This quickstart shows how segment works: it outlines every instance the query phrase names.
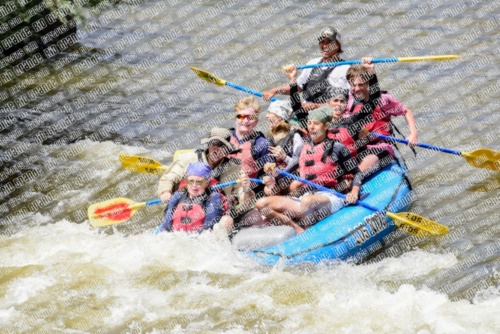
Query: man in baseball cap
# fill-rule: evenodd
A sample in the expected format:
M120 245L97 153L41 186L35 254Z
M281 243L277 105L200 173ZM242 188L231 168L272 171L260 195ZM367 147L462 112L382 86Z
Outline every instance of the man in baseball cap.
M331 27L325 27L321 32L317 38L318 42L321 42L325 40L323 39L329 39L328 43L335 42L336 42L338 46L338 50L337 53L342 53L341 46L341 36L340 34L335 28Z
M306 111L310 111L319 107L325 103L324 95L330 86L346 89L350 88L345 76L349 65L340 65L342 66L308 68L303 70L296 80L288 85L279 86L263 92L263 100L269 100L277 94L290 94L290 89L301 91L305 101L302 102L302 108ZM342 61L340 54L342 50L340 33L332 26L322 28L318 33L311 36L318 41L321 57L310 60L307 64L315 64ZM287 68L295 67L291 63Z

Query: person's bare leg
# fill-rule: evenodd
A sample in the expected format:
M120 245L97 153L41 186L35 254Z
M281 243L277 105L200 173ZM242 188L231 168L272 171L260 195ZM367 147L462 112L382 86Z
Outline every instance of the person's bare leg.
M292 227L298 235L305 230L297 224L291 219L296 218L303 219L303 213L301 210L300 202L287 197L277 196L271 196L271 197L259 199L257 202L257 207L262 214L272 223L277 223L281 225L287 225Z
M321 210L325 210L325 216L331 213L331 203L329 199L321 194L317 195L307 195L301 198L301 202L300 203L301 207L301 211L304 213L302 222L303 222L302 226L307 225L311 226L320 220L319 216L314 216L314 213ZM313 216L307 216L311 214Z
M359 169L363 172L367 171L370 167L375 166L379 161L378 157L376 155L370 154L363 158L360 164L359 165Z

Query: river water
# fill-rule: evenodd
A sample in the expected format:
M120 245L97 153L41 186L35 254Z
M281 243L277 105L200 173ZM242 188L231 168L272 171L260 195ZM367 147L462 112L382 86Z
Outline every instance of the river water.
M115 7L96 9L79 28L82 38L75 44L2 86L3 95L1 132L0 279L0 328L7 333L171 333L355 333L497 333L500 329L500 214L500 174L468 165L463 158L420 149L417 156L402 146L417 197L410 210L448 226L451 233L438 239L402 236L360 265L348 263L328 263L293 267L261 267L209 233L198 237L176 234L152 235L163 214L161 205L140 210L130 221L105 228L92 228L85 214L89 205L120 196L140 202L155 198L158 176L128 172L120 167L119 153L147 156L167 164L177 148L194 148L212 126L230 126L234 102L246 94L200 81L188 67L195 66L214 73L224 79L262 91L286 81L279 67L290 62L303 63L319 55L314 36L323 26L334 25L342 32L344 58L417 56L437 54L458 54L463 57L452 61L377 65L381 87L390 91L414 112L421 142L467 151L482 147L500 150L499 111L499 2L434 0L426 2L385 0L340 2L316 1L141 1L129 0ZM35 96L26 103L13 102L22 95ZM403 119L395 122L407 134ZM27 80L14 91L13 85Z

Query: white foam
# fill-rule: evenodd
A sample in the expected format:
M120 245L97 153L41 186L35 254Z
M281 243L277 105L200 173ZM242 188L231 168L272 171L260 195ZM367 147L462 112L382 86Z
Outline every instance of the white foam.
M16 236L9 238L0 256L0 266L5 267L39 266L27 277L20 277L8 283L6 293L0 300L4 306L0 318L3 323L12 323L27 316L18 310L19 306L39 300L47 305L56 301L61 304L51 317L50 328L64 330L64 314L75 309L74 302L86 312L86 303L99 310L93 313L92 324L111 330L127 324L130 331L166 332L201 331L210 328L221 328L230 333L248 332L249 325L252 332L298 332L304 333L349 332L374 333L378 332L491 333L499 326L498 309L500 301L497 290L492 289L479 295L474 304L467 301L453 302L445 295L425 287L418 289L409 284L402 284L393 292L384 287L383 282L390 280L407 280L424 278L457 263L454 255L434 254L418 251L409 252L397 258L388 258L376 263L356 266L344 263L294 269L275 267L270 270L258 265L208 233L196 237L181 233L162 233L154 236L151 231L127 237L117 232L110 236L90 227L88 223L76 224L64 220L56 223L31 228Z

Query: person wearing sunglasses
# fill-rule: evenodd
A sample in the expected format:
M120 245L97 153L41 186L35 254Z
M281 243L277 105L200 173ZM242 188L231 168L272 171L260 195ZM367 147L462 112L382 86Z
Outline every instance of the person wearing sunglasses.
M240 160L242 169L250 178L256 178L263 175L262 167L269 162L274 162L273 158L270 154L269 149L270 143L260 131L256 131L255 129L259 121L259 114L261 109L261 105L255 97L251 96L243 99L237 102L234 108L235 122L236 120L235 128L230 129L231 131L230 143L242 151L238 153L228 155L231 157Z
M157 229L157 233L164 231L202 232L206 230L211 230L216 223L219 222L223 214L223 205L221 196L217 191L212 192L209 186L211 177L212 170L209 165L201 162L197 162L188 164L186 182L184 187L174 193L166 210L162 223Z

